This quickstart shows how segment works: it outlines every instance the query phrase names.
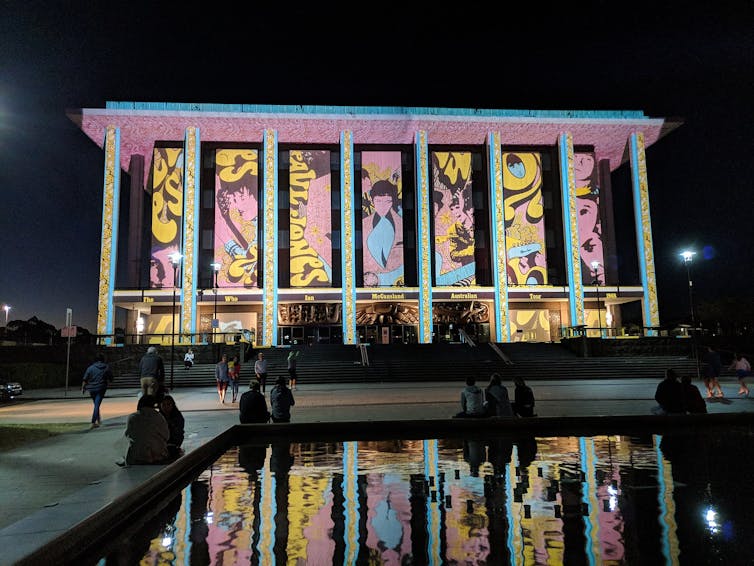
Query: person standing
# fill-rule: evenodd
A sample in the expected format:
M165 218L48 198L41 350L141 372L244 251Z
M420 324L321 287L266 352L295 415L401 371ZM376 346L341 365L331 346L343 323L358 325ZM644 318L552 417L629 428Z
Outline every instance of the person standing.
M490 377L490 381L485 391L485 401L488 416L499 416L510 417L514 416L511 404L507 390L502 384L502 380L499 373L493 373Z
M194 363L194 356L193 349L189 348L184 357L184 365L186 370L190 370Z
M216 364L215 371L215 375L218 395L221 403L225 403L225 398L229 382L229 372L227 354L222 354L221 360Z
M749 390L745 383L744 378L749 375L751 368L750 364L747 359L738 353L735 353L733 361L730 366L729 369L735 370L740 386L738 394L741 395L749 396Z
M241 366L238 356L234 356L231 363L229 363L229 381L231 389L232 397L232 402L235 403L238 397L239 389Z
M254 369L256 378L260 385L260 390L264 395L266 387L267 371L267 361L264 356L264 355L261 351L258 355L258 358L255 362Z
M239 416L241 424L260 423L267 423L270 419L270 415L265 397L260 391L260 384L257 380L250 383L250 389L241 395L239 403Z
M93 402L94 407L91 419L91 429L100 427L101 421L100 407L108 386L114 379L110 366L105 363L105 355L99 352L95 357L95 361L87 369L83 377L82 386L82 394L89 392Z
M486 415L484 404L484 392L476 384L474 377L467 377L466 381L466 385L462 391L460 399L461 403L461 411L453 416L456 418L464 418L468 417L473 418L485 417Z
M512 404L512 407L514 414L520 417L531 417L536 416L534 413L535 400L532 389L526 385L524 379L517 375L514 379L515 388L514 391L514 400Z
M167 422L169 430L169 437L167 443L169 453L171 458L176 458L182 455L183 451L181 447L184 440L185 432L185 420L181 412L178 408L173 397L167 394L162 400L160 404L160 412Z
M707 390L707 398L715 397L724 397L724 395L719 380L722 369L722 365L720 356L713 346L708 346L707 349L706 359L705 378L704 382ZM715 388L717 392L715 395Z
M295 405L295 400L290 389L286 385L286 380L284 376L280 376L277 381L277 385L272 388L270 397L271 411L271 418L274 423L289 423L291 416L290 411L291 407Z
M141 392L142 396L146 395L157 396L164 386L165 374L163 359L158 355L156 346L149 346L146 353L141 359L139 367L140 376Z
M289 376L289 385L292 390L296 390L297 378L297 359L299 355L299 350L292 350L289 354L287 358L287 369Z

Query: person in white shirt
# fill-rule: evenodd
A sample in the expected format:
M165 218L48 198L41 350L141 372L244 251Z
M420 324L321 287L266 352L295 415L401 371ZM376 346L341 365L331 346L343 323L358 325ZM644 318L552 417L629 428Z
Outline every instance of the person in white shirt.
M187 370L191 368L193 366L194 362L194 354L191 348L189 348L184 357L184 361L185 369Z
M263 394L265 393L266 382L267 374L267 361L264 357L264 354L260 352L258 355L258 358L255 362L254 369L256 377L260 385L260 389Z

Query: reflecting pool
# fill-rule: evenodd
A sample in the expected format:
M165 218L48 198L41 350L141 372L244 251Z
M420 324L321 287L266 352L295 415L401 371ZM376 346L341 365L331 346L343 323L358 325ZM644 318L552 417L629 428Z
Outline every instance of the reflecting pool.
M746 431L731 430L709 434L673 434L640 436L526 437L491 436L487 438L249 444L229 449L139 530L130 531L112 545L100 564L348 564L598 564L751 564L754 551L752 436Z

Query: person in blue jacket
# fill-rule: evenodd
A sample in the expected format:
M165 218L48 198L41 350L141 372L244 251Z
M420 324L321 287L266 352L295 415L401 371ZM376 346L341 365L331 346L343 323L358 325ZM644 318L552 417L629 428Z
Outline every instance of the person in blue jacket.
M82 394L89 393L92 399L94 405L91 420L91 429L100 427L101 421L100 407L106 393L108 385L113 381L114 377L110 367L105 361L104 353L97 353L95 360L87 369L83 377L82 386Z

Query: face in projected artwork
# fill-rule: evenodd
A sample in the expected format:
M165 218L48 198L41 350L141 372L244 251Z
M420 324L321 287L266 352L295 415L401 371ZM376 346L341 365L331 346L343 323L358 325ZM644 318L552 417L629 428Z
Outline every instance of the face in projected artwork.
M365 217L362 224L365 242L364 257L364 284L368 286L389 285L402 285L403 269L403 232L402 217L399 210L398 187L388 180L379 180L372 185L369 191L369 195L373 208L373 213Z
M599 265L596 278L599 284L604 284L604 256L600 207L600 194L596 176L594 155L590 153L575 153L574 158L574 170L576 181L578 228L583 281L590 283L595 279L592 263L596 261Z

